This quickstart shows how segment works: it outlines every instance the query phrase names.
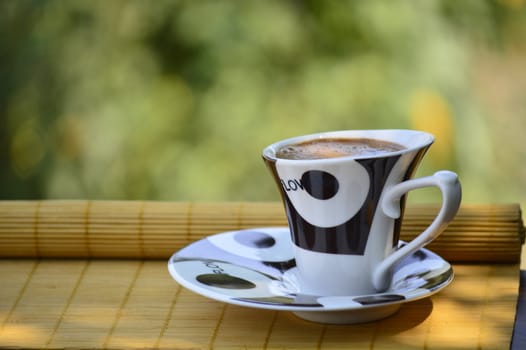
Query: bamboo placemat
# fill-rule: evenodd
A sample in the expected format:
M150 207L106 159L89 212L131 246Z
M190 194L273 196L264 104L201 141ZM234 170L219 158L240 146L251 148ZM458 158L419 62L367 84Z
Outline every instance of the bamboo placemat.
M0 274L3 283L0 292L0 348L91 348L123 349L127 348L194 349L452 349L508 349L512 332L518 286L518 266L501 264L493 265L454 265L456 277L454 282L444 290L430 298L404 304L397 314L382 321L356 325L322 325L301 320L289 312L254 309L225 304L204 298L179 286L170 278L164 261L152 260L58 260L0 259Z
M286 226L286 221L281 203L233 202L205 203L180 202L80 201L0 201L0 256L10 257L75 258L116 258L167 259L175 251L194 241L209 235L226 231L257 227ZM463 205L455 219L441 236L427 247L451 262L519 262L524 232L519 204L499 205ZM410 240L431 222L439 209L436 205L407 207L401 237L404 240Z
M428 247L447 259L458 262L484 262L477 265L454 265L455 277L454 283L433 297L405 304L393 317L378 322L347 326L322 325L300 320L290 313L246 308L215 302L188 291L172 280L167 271L167 258L176 250L195 240L214 233L252 227L286 225L281 203L202 203L156 202L54 201L2 201L0 205L0 271L0 348L151 348L174 349L340 349L351 348L384 349L508 349L511 339L519 281L519 259L524 230L518 205L464 205L446 232ZM402 238L409 240L430 222L438 208L434 205L407 208Z

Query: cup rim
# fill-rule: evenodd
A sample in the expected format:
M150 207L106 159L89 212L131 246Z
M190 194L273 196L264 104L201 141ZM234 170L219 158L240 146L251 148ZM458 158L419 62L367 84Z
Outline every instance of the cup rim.
M263 149L262 154L263 158L273 161L300 163L301 162L336 162L348 159L360 159L383 158L387 156L393 156L400 155L418 150L429 146L435 141L435 137L431 133L419 130L407 129L355 129L351 130L342 130L321 132L292 137L280 140L269 145ZM287 145L316 139L331 138L347 138L367 138L397 143L403 146L405 149L391 152L383 152L377 155L345 156L331 158L309 159L288 159L276 157L276 152L281 148ZM411 146L409 141L405 142L394 138L403 136L406 137L411 137Z

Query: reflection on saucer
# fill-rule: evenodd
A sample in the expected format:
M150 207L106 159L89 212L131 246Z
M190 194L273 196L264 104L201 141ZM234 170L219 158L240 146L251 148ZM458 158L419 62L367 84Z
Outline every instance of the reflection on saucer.
M252 289L257 286L255 284L247 280L227 274L201 274L196 277L197 281L208 286L221 288L228 289Z
M354 298L353 300L363 305L372 305L385 303L401 301L405 300L405 297L403 295L393 294L380 294L378 295L374 295L358 297Z

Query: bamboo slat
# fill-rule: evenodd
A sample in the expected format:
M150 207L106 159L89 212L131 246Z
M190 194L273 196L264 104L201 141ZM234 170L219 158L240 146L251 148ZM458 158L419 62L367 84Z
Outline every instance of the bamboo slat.
M215 233L254 227L285 226L286 221L282 204L275 202L222 202L216 203L186 202L124 201L0 201L0 257L37 258L115 258L166 259L177 250L194 241ZM455 219L441 236L427 247L448 260L454 262L519 262L524 237L524 229L519 205L514 204L482 205L463 205ZM438 211L438 205L421 205L407 207L401 238L409 241L427 227Z
M1 259L0 264L0 275L5 282L0 289L0 347L31 349L241 349L408 349L509 349L513 326L518 286L518 266L514 264L454 265L455 281L441 292L429 298L405 304L394 316L377 322L354 325L327 325L312 323L299 319L289 312L255 309L225 304L202 297L179 286L168 275L165 261L151 260L107 260Z

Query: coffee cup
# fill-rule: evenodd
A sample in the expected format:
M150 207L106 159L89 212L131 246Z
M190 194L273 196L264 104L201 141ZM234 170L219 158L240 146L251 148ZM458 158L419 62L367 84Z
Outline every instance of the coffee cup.
M461 188L457 175L450 171L443 170L426 177L412 178L417 167L434 140L434 136L421 130L354 130L327 132L296 137L274 143L265 148L262 155L278 186L287 216L302 293L337 296L362 295L383 292L389 288L394 266L405 257L415 252L440 235L457 213L461 199ZM407 192L424 187L437 187L443 196L440 210L429 226L411 241L401 245L399 240Z

